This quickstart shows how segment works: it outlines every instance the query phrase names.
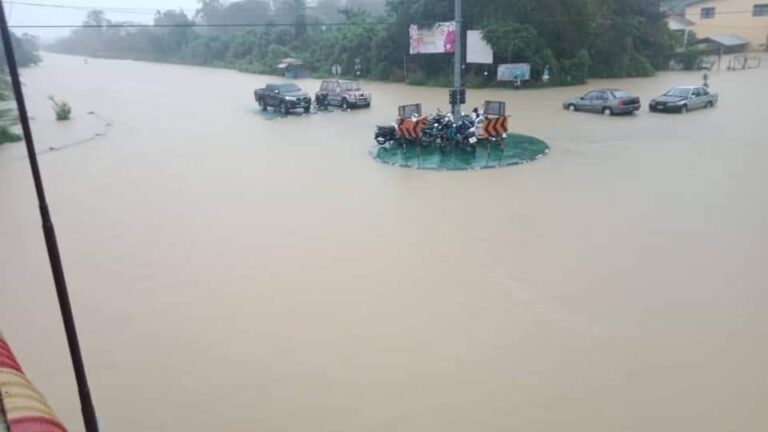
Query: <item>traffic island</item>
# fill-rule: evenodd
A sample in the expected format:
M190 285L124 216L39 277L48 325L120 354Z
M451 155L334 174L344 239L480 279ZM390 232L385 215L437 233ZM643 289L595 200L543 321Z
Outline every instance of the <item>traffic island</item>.
M474 151L453 147L444 150L437 145L405 144L395 141L371 150L371 156L380 162L390 165L417 169L432 170L447 170L451 171L498 168L523 164L531 162L545 156L549 151L549 146L543 141L537 138L520 134L507 134L506 138L497 141L483 140L479 141Z

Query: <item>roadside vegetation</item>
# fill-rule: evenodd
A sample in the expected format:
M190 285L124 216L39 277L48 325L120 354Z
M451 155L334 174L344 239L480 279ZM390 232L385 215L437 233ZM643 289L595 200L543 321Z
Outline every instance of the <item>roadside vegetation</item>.
M70 35L49 48L54 51L78 55L158 61L231 68L253 73L278 74L277 64L286 57L300 58L315 76L322 77L329 74L331 65L339 63L346 74L353 73L357 61L361 65L360 76L370 79L404 82L416 85L448 85L451 81L451 55L409 55L408 25L453 20L452 0L345 0L320 0L315 7L308 7L305 0L274 0L245 0L226 2L219 0L202 0L193 17L176 10L158 11L154 19L155 28L109 27L131 23L110 21L103 11L89 11L84 23L92 27L73 30ZM486 39L495 51L495 63L526 62L532 64L532 80L539 83L546 67L550 73L549 85L581 84L589 77L625 77L648 76L667 66L674 53L675 38L668 29L658 0L487 0L464 2L464 29L484 29ZM468 85L474 87L495 85L495 65L468 65L465 72Z
M16 142L21 140L23 137L13 130L18 123L17 112L15 106L12 107L13 96L8 75L5 55L0 56L0 145L10 142ZM11 34L18 66L23 67L31 66L40 62L40 58L38 52L38 45L36 39L31 36L25 34L20 37L12 33Z

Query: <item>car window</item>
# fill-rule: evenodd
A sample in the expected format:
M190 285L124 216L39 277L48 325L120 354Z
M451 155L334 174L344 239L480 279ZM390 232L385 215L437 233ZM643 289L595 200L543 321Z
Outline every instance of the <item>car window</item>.
M702 96L706 96L710 94L708 90L707 89L702 87L703 88L699 88L700 94Z
M678 88L673 88L666 92L664 96L684 97L688 97L690 93L690 89L677 87Z
M699 88L695 88L694 90L693 88L692 94L694 97L698 97L702 96L701 89Z
M631 97L631 96L628 92L620 90L615 90L611 92L615 99L616 98L624 98Z
M281 92L285 93L286 92L296 92L300 91L300 89L296 84L292 84L288 83L290 84L281 84L277 86Z
M599 100L601 101L606 100L610 97L608 97L608 93L604 91L599 91L595 93L595 100Z
M583 96L582 95L582 99L587 100L593 100L594 97L596 92L593 91L588 93Z
M360 90L360 87L358 83L354 82L345 82L341 84L341 88L346 91L356 91Z

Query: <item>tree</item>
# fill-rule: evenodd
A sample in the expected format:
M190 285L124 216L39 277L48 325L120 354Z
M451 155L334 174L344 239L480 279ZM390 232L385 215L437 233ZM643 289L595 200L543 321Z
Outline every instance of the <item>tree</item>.
M338 22L343 18L339 11L342 6L342 0L320 0L312 10L312 14L321 20L328 23L333 22Z
M182 52L191 39L192 29L190 26L192 22L187 16L183 10L175 11L171 10L167 10L162 12L157 11L154 19L154 25L163 26L181 26L177 27L159 28L152 33L153 54L164 57L173 57Z
M361 61L363 75L384 79L403 80L405 61L409 75L421 76L423 82L445 84L450 81L452 56L444 54L409 55L409 25L454 20L453 0L319 0L314 7L307 9L307 0L200 0L193 21L207 25L222 24L230 26L195 29L183 27L131 30L105 27L110 22L102 11L89 11L85 21L96 28L75 29L68 37L55 45L54 49L75 54L126 57L226 66L251 71L272 71L277 54L301 58L315 73L327 73L330 64L339 63L350 73L356 62ZM464 29L484 29L486 38L496 52L496 63L526 62L531 64L533 80L539 80L549 65L552 84L582 83L587 76L612 77L649 75L667 66L673 52L674 40L659 10L659 0L484 0L463 2ZM155 25L189 24L192 20L180 11L163 11L156 14ZM249 28L246 24L273 23L264 28ZM483 78L473 82L486 85L490 80ZM342 26L322 26L330 22L347 24ZM474 69L471 65L465 72L472 77Z

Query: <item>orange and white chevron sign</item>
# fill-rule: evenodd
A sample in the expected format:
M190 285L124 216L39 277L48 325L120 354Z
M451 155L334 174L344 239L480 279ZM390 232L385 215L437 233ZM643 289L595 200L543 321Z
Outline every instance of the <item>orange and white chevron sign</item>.
M425 117L421 117L415 120L409 119L402 119L398 120L397 125L397 129L398 137L409 139L418 139L421 137L423 128L426 124L427 120Z
M483 129L485 136L490 137L497 137L501 136L508 131L508 116L501 116L503 117L491 118L486 120L483 124Z
M0 332L0 430L4 430L3 426L10 432L67 432L65 428L56 416L42 395L27 378L4 338Z

